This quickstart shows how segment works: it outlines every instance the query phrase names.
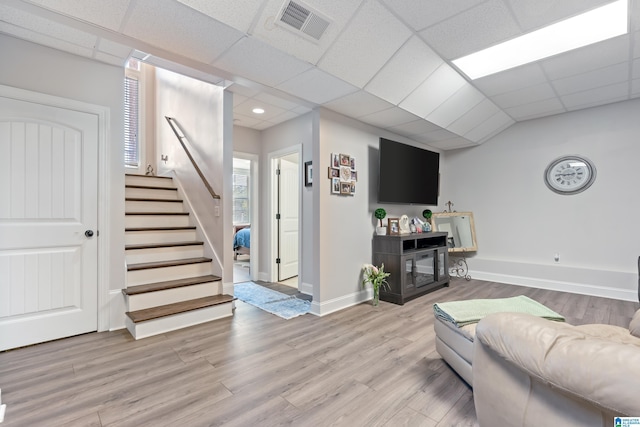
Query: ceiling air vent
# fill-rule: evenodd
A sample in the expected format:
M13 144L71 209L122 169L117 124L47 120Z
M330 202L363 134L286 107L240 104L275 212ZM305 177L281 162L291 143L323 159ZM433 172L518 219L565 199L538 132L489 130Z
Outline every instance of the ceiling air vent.
M322 36L331 22L319 13L313 10L309 7L299 2L293 1L287 1L284 6L280 15L279 22L286 24L301 33L318 41Z

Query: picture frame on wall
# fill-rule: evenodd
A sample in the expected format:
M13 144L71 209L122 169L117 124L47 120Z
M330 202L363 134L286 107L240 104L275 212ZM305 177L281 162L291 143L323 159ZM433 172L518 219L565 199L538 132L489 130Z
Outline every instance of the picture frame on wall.
M340 154L339 157L339 166L346 166L350 167L351 165L350 156L345 154Z
M312 161L308 161L304 163L304 175L305 179L304 179L306 187L311 186L313 182L312 165Z
M351 189L350 193L352 196L355 195L356 191L356 185L355 181L352 181L351 184Z
M336 168L329 167L328 170L328 178L332 179L333 178L339 178L340 176L339 169L334 169Z
M352 171L356 171L356 161L355 157L350 156L350 167Z
M337 169L339 169L340 165L340 161L339 157L340 155L336 153L332 153L331 156L331 167Z
M351 182L340 182L340 194L349 195L351 194Z
M391 235L397 235L400 233L399 218L389 218L388 221L388 234Z
M340 194L341 187L340 185L341 183L339 178L332 178L331 181L331 193L334 194Z

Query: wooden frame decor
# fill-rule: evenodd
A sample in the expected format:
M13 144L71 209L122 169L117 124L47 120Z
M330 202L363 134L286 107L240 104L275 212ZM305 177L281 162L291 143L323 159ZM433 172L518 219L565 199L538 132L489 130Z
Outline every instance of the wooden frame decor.
M397 235L400 233L399 218L388 218L388 234L391 235Z
M342 153L331 153L330 164L328 171L328 178L331 182L331 194L337 194L345 196L355 196L356 192L357 171L356 170L356 161L355 157Z
M305 166L304 170L305 174L305 186L311 186L313 182L312 165L312 161L308 161L303 165Z

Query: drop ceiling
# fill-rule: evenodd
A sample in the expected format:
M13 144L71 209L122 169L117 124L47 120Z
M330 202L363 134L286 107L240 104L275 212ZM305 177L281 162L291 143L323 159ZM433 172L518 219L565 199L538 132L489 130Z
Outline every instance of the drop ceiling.
M0 33L122 67L130 56L145 58L146 62L225 87L234 93L234 120L237 125L263 130L322 106L358 120L444 150L480 144L516 122L640 97L640 1L629 0L629 32L625 35L476 80L470 80L454 67L451 60L611 2L604 0L294 0L322 24L302 32L278 20L290 0L3 0L0 4ZM253 107L265 108L264 115L253 114Z

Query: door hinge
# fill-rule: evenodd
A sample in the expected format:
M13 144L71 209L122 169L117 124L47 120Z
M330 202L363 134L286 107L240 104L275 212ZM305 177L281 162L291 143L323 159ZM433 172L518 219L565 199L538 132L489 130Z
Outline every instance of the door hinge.
M281 170L280 169L276 169L276 171L275 171L277 176L281 174Z
M280 264L281 263L281 259L280 258L276 258L276 264Z
M278 213L276 215L276 220L280 220L281 219L281 215L282 214Z

